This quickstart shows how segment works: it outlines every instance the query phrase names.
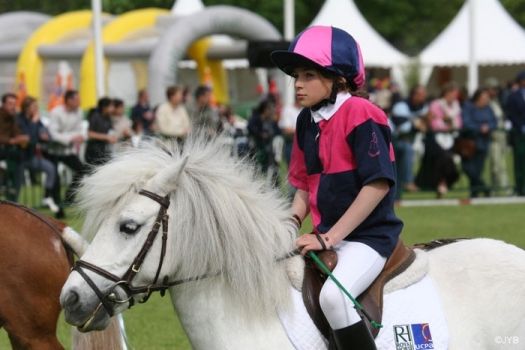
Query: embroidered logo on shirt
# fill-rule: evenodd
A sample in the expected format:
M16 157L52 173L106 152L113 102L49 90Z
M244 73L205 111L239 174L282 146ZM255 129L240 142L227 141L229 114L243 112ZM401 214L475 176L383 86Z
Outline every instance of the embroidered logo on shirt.
M368 154L371 157L375 157L379 155L380 153L377 136L375 132L372 132L372 135L369 147Z

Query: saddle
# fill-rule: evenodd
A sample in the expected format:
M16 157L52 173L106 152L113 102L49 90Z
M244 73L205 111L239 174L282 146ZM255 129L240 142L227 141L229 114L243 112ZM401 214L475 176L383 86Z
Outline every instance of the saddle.
M361 304L375 322L382 322L383 298L383 288L387 282L407 269L415 259L415 252L410 248L405 246L400 239L392 254L387 261L382 271L370 286L361 295L357 297L357 301ZM320 291L328 276L323 273L318 269L313 261L306 259L305 272L303 281L302 292L303 300L306 308L315 325L324 336L329 340L331 330L329 324L324 315L320 307L319 300ZM334 251L329 250L318 253L319 258L328 266L331 271L334 269L337 263L337 256ZM374 338L379 333L379 329L372 327L369 321L364 319Z

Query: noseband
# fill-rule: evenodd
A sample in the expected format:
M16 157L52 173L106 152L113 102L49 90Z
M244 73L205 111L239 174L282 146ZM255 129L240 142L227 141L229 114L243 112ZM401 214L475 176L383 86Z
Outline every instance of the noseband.
M73 270L78 272L88 284L96 294L99 299L101 304L111 317L114 313L111 303L115 303L122 304L128 302L130 307L134 306L134 300L133 296L137 294L147 293L140 303L146 302L153 291L160 291L162 296L168 288L188 281L193 279L180 280L169 282L167 276L164 277L161 283L157 283L162 268L166 250L168 227L168 217L167 210L170 205L169 195L163 197L146 190L140 190L139 194L143 195L155 201L161 205L154 224L145 241L141 249L124 275L119 277L95 265L83 260L78 260L74 265ZM138 273L159 232L160 227L162 227L162 244L158 267L154 278L151 284L142 286L133 286L132 281ZM93 281L82 269L87 269L109 280L115 282L104 295ZM127 293L127 298L123 300L119 300L113 290L119 285Z

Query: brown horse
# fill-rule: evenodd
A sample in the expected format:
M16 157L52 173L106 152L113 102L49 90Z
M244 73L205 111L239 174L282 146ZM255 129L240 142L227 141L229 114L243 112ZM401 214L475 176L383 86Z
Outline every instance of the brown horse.
M0 324L7 332L13 349L33 349L46 350L63 349L56 336L57 322L61 310L59 302L60 291L69 274L73 260L72 250L64 241L65 224L22 206L10 202L0 201L0 273ZM121 336L116 320L110 332L95 332L95 339L90 335L75 336L76 348L95 349L121 349Z

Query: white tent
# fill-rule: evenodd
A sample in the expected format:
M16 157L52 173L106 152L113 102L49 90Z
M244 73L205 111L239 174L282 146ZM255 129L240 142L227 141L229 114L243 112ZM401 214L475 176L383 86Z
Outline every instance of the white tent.
M171 11L174 16L185 16L193 14L200 11L204 9L205 7L201 0L176 0L172 7Z
M400 52L390 44L373 29L360 12L353 0L326 0L323 6L318 14L310 25L329 25L343 29L349 33L356 39L360 46L364 61L366 67L373 67L390 68L397 65L405 64L408 60L407 56Z
M460 11L447 27L420 53L419 58L423 69L421 79L422 83L427 81L434 66L467 66L470 62L469 48L471 44L474 51L472 55L477 65L513 65L525 63L525 31L506 11L498 0L467 0ZM470 41L470 28L471 24L473 29L473 42ZM469 14L473 12L473 23L469 22ZM474 5L473 9L468 7Z

